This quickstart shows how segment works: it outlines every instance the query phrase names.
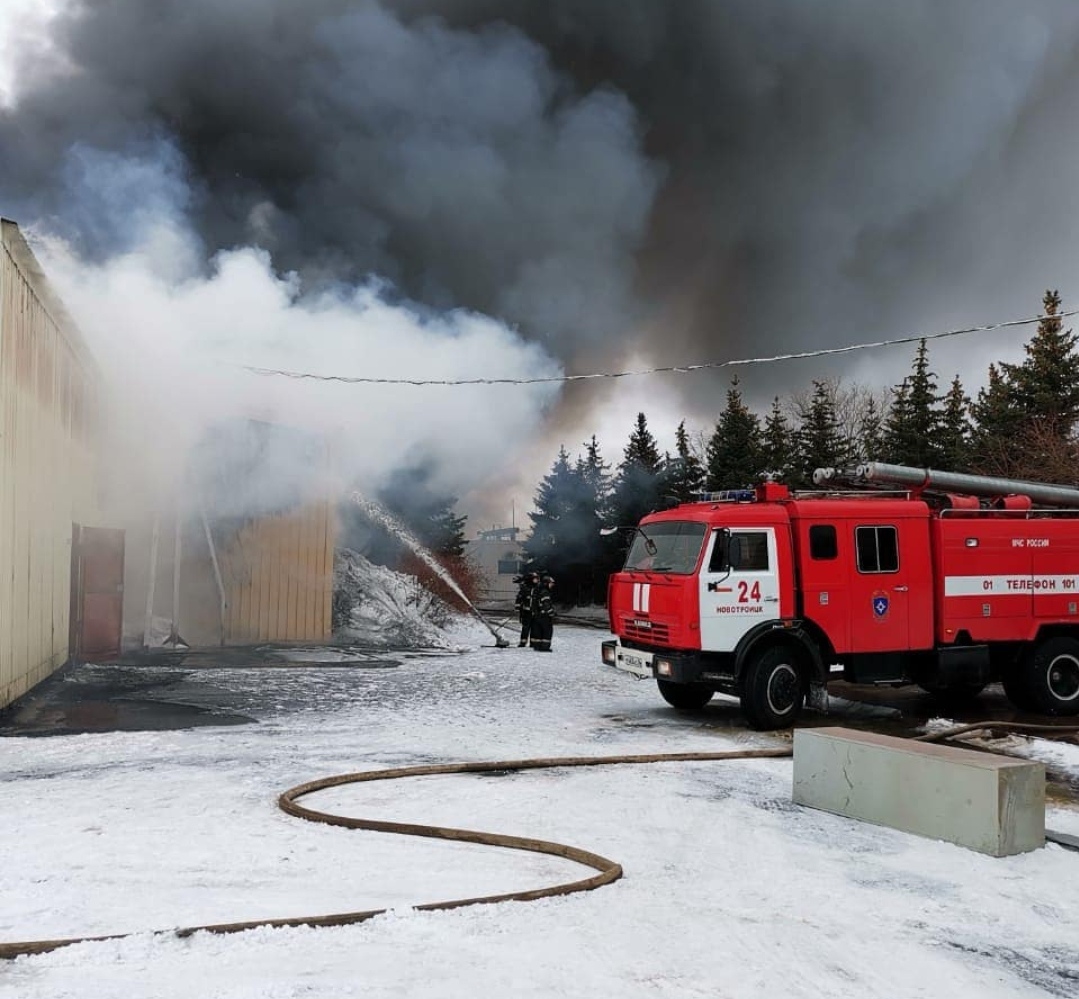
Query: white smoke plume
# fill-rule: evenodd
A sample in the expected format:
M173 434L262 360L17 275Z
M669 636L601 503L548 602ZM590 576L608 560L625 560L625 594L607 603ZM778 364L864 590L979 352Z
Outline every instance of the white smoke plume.
M472 494L501 477L508 441L529 442L540 432L541 414L555 391L549 385L516 390L497 386L458 390L323 383L256 376L243 367L256 359L260 365L328 374L357 373L372 377L468 377L558 374L558 364L535 345L526 344L504 324L464 310L435 315L402 302L387 302L377 282L301 298L296 275L276 275L267 252L247 247L217 253L206 274L192 234L158 224L129 252L98 265L88 265L55 240L40 241L36 248L50 277L81 326L105 375L105 411L115 434L109 468L113 503L130 503L134 514L182 486L190 448L224 420L252 418L314 433L331 445L335 477L344 485L359 483L376 490L393 468L417 463L436 470L429 487L482 505L483 497ZM234 483L236 496L251 490L248 509L274 507L292 493L311 469L278 461L253 481Z

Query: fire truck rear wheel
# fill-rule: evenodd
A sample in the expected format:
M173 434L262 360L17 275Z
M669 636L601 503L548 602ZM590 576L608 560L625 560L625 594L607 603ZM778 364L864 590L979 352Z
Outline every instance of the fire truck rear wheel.
M1048 639L1038 644L1028 658L1024 671L1030 695L1036 709L1050 715L1079 715L1079 639L1063 636Z
M743 677L742 710L751 727L758 729L772 729L788 727L793 724L801 712L806 697L806 673L794 648L784 645L774 645L758 653L747 666Z
M657 677L657 683L660 694L668 704L678 710L688 711L701 710L712 698L714 692L708 688L692 684L679 684Z

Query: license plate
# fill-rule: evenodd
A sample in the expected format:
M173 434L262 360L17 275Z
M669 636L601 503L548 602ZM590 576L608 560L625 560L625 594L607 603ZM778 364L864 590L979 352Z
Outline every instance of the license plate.
M640 657L624 653L623 654L622 659L625 664L640 668L644 666L644 661Z

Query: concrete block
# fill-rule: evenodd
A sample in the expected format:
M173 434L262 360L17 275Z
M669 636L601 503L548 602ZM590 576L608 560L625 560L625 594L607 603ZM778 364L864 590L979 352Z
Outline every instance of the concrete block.
M796 803L926 837L947 841L993 856L1007 856L1039 849L1045 843L1045 768L1039 763L1005 758L951 746L938 745L836 727L797 730L794 734L794 776L793 799Z

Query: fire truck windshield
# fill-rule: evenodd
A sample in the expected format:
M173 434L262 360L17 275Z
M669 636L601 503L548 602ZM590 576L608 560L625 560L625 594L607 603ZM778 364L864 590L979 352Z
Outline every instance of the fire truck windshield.
M707 529L705 523L668 521L651 524L637 531L626 559L624 570L654 571L675 574L688 574L693 572L702 548Z

